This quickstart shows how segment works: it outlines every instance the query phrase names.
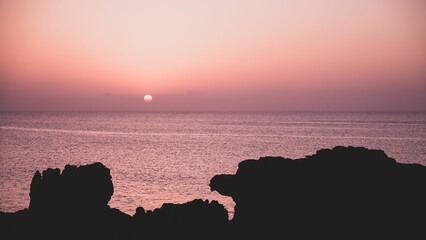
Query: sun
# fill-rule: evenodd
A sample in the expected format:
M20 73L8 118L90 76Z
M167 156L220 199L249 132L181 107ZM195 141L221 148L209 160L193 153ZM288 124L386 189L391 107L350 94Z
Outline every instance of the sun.
M144 96L144 100L146 103L150 103L153 99L151 95L149 94L148 94Z
M148 94L144 96L144 100L146 103L150 103L153 99L151 95Z

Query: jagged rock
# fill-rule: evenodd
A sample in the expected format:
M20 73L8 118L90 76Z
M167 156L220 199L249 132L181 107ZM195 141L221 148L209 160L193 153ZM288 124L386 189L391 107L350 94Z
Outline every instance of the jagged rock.
M143 208L138 207L134 217L138 222L140 232L144 233L145 236L149 236L153 238L164 238L169 237L188 238L188 237L193 238L197 236L202 238L203 234L209 233L210 237L215 236L223 236L228 220L228 213L224 206L215 201L196 199L190 202L179 204L175 204L167 203L163 204L161 208L158 208L152 211L145 212Z
M236 203L233 223L235 228L249 236L252 234L267 233L278 236L293 236L312 237L336 235L345 237L370 233L374 233L381 237L403 232L408 229L417 230L424 228L418 219L423 219L426 214L426 167L418 164L401 164L390 158L382 150L369 150L365 148L343 147L336 147L331 150L327 149L320 150L314 155L301 159L294 160L277 157L265 157L258 160L247 160L240 163L235 175L218 175L212 178L210 184L211 189L215 190L224 195L232 197Z
M53 239L168 239L173 237L179 239L230 238L311 238L382 238L425 239L424 216L426 216L426 167L418 164L400 164L380 150L369 150L365 148L343 147L336 147L332 149L321 149L314 155L301 159L292 160L279 157L265 157L258 160L247 160L240 163L235 175L218 175L212 178L210 184L211 189L233 198L236 203L234 219L229 223L227 210L216 201L196 200L181 204L165 204L159 209L145 211L143 207L138 207L133 217L109 207L108 203L113 193L113 186L109 169L100 163L96 163L79 167L67 165L62 172L58 169L47 169L41 173L37 171L32 179L30 195L31 199L29 208L13 213L0 213L0 236L5 239L28 239L32 238Z
M3 219L7 219L6 225L12 227L6 231L11 239L26 239L36 236L42 236L46 239L66 239L113 238L126 237L131 226L131 217L118 210L109 207L108 203L113 193L113 186L109 169L105 167L102 163L95 163L90 165L76 166L66 165L61 174L60 169L49 169L45 170L41 173L37 171L32 180L30 192L30 203L29 208L19 214L16 213L10 216L3 216Z
M29 209L34 212L41 212L44 214L61 212L65 211L70 213L74 213L91 211L99 211L108 208L108 203L113 193L113 186L109 169L105 167L102 163L95 163L78 167L76 166L66 165L62 173L57 169L46 169L41 175L38 170L34 176L31 184L30 197L31 197Z
M228 221L228 213L224 207L216 201L202 200L198 199L182 204L175 204L165 203L161 208L146 212L143 207L137 208L136 214L132 217L108 206L109 201L113 193L113 186L109 169L99 162L90 165L78 166L66 165L62 172L58 169L46 169L41 174L38 170L34 176L31 184L29 208L15 213L0 213L0 232L8 239L27 239L40 236L45 239L137 239L143 237L156 238L181 237L199 238L201 232L211 232L210 236L219 236L218 234L223 232Z

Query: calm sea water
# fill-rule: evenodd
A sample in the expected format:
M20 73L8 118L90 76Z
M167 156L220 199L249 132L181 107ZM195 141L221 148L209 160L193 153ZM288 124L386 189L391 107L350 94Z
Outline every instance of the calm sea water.
M235 172L240 161L252 158L256 159L262 156L280 156L296 158L314 154L316 150L323 148L331 148L337 145L352 145L385 150L387 154L400 162L426 164L426 113L364 113L356 112L334 113L298 112L268 113L264 112L250 113L85 113L76 112L55 113L0 113L0 211L14 211L28 207L30 182L35 171L49 168L62 168L67 164L86 164L100 161L111 169L115 191L109 204L129 214L134 214L136 207L142 206L146 209L154 209L166 202L181 203L197 198L217 200L226 206L232 215L234 203L231 199L210 191L208 184L213 175Z

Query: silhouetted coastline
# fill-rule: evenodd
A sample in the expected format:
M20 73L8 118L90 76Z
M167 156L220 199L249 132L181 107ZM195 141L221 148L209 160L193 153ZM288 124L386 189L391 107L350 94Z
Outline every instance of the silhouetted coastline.
M96 163L79 167L67 165L62 172L58 169L47 169L41 173L37 171L32 180L30 194L31 200L28 208L14 213L0 213L0 228L2 239L140 239L191 238L195 239L220 238L290 237L305 238L333 237L337 238L360 237L367 238L376 237L425 238L424 219L426 215L426 167L418 164L402 164L389 157L382 151L356 147L336 147L332 149L323 149L311 156L295 160L278 157L264 157L257 160L246 160L241 162L236 173L231 175L218 175L212 178L210 184L211 190L233 198L236 204L234 218L229 222L227 210L219 202L198 199L182 204L165 204L160 208L148 212L141 207L137 208L133 217L107 205L114 191L110 170L101 163Z

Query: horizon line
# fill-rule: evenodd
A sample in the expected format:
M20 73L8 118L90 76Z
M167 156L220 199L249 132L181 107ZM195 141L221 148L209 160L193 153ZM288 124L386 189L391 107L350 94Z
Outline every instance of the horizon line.
M426 110L0 110L0 113L62 113L60 112L67 113L316 113L355 113L353 112L360 113L426 113Z

